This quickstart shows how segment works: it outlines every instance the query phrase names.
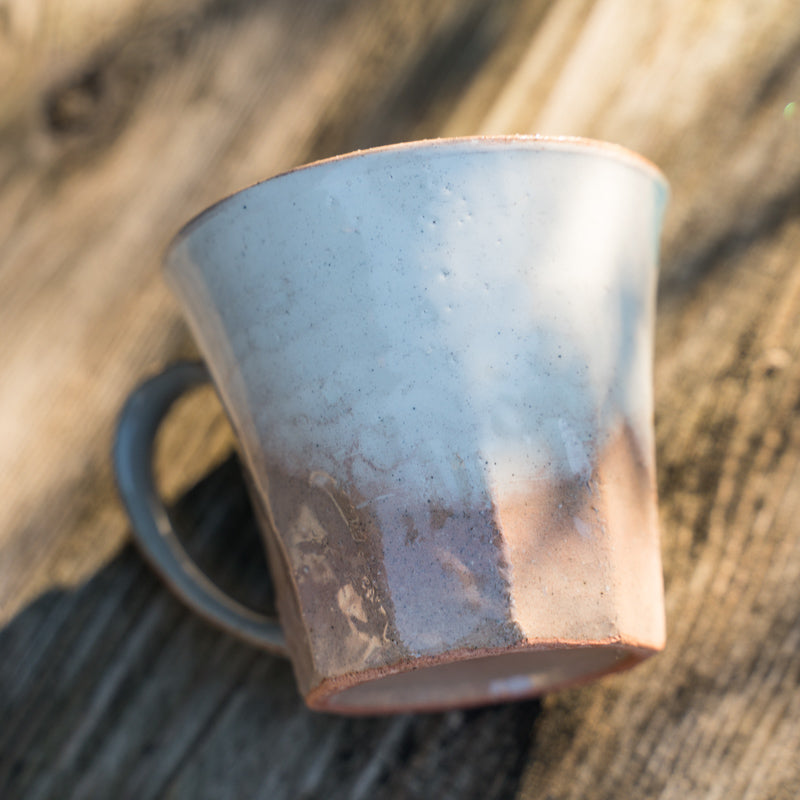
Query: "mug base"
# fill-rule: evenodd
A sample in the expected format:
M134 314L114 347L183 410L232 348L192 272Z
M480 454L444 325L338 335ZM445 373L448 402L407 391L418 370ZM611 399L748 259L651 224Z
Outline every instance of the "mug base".
M658 648L626 645L618 642L598 643L530 645L523 649L481 650L423 658L384 668L326 679L309 693L305 702L314 710L356 715L408 712L431 712L493 704L534 697L550 691L591 681L601 676L629 668L658 652Z

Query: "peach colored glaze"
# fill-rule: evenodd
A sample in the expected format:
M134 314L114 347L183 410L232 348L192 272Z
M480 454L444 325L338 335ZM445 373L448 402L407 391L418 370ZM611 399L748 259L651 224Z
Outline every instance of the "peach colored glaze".
M252 187L218 204L185 228L168 254L167 269L239 437L275 578L279 611L301 691L313 708L357 713L464 706L528 696L632 665L664 646L664 621L653 462L651 360L658 235L667 188L656 168L620 148L575 140L502 137L424 142L369 151L311 165Z

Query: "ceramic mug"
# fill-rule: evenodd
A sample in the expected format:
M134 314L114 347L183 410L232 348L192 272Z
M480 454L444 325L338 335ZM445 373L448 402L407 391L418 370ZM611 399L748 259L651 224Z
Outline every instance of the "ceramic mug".
M313 709L349 713L447 709L527 697L631 666L664 647L665 627L656 505L652 419L652 345L659 232L668 189L660 171L639 156L616 146L575 139L492 137L427 141L374 149L312 164L248 188L205 211L179 233L166 256L166 270L236 434L274 578L279 621L267 619L235 603L202 576L176 540L151 475L151 450L157 426L173 399L207 378L205 366L175 366L135 391L122 414L115 451L118 481L139 544L174 590L193 608L243 638L291 658L300 691Z

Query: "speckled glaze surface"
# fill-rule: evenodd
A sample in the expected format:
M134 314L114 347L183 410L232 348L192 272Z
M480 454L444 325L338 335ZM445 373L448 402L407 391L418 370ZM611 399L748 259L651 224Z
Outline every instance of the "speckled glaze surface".
M184 228L168 253L165 265L240 441L277 588L278 607L301 692L314 708L357 713L463 706L523 697L626 667L663 648L665 633L654 480L651 359L658 240L667 187L658 170L627 151L586 141L505 137L432 141L356 153L287 173L224 200Z

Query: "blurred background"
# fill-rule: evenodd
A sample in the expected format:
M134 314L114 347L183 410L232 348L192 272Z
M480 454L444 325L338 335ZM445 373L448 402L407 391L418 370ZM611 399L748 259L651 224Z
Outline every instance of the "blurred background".
M0 797L245 797L796 798L800 793L800 424L800 18L795 0L424 0L0 0L0 720ZM361 148L428 137L502 133L577 135L614 141L642 153L662 167L673 187L664 235L656 357L656 429L669 639L667 652L630 673L532 702L468 712L354 721L312 714L301 706L287 665L231 640L190 615L167 593L129 545L128 526L115 494L109 456L115 416L133 386L166 363L195 351L158 268L167 241L188 218L226 194L301 163ZM269 603L259 547L224 419L209 391L182 404L159 446L160 473L198 559L254 605Z

